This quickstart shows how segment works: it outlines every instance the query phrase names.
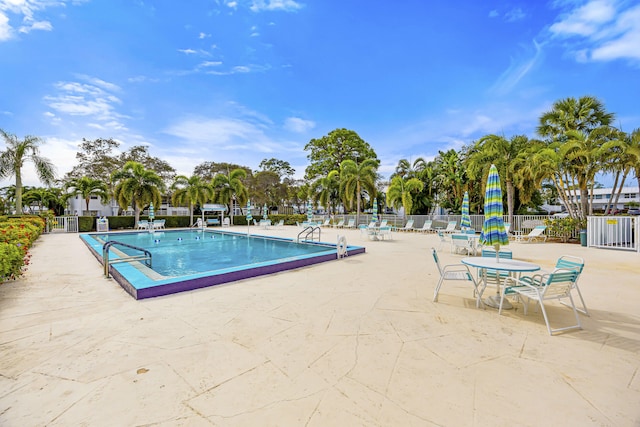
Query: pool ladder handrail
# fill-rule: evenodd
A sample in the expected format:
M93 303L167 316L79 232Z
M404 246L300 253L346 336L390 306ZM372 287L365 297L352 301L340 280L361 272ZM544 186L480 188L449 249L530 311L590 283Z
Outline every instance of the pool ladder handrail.
M307 226L298 234L297 239L298 244L302 241L309 241L308 237L311 235L311 241L314 241L315 232L317 229L318 233L318 241L322 240L321 239L321 228L318 226ZM304 236L302 240L301 237L303 234L304 234Z
M152 265L152 256L151 252L143 248L117 241L108 241L103 246L102 263L103 261L104 274L106 278L110 278L109 270L109 266L116 263L138 261L143 261L150 269ZM112 260L109 259L109 249L115 245L119 245L143 252L143 255L137 255L127 256Z

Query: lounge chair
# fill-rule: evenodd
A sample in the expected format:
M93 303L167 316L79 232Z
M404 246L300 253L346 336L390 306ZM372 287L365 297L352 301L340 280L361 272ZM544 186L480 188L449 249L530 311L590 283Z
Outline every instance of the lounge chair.
M477 283L470 272L468 266L461 264L454 264L442 266L440 264L438 255L436 249L432 247L432 255L436 264L440 277L434 291L434 296L433 301L438 302L438 295L443 282L446 280L465 281L471 282L474 288L474 297L476 297L476 308L481 304L481 299L484 288L479 289Z
M386 219L384 221L383 219L380 223L380 227L379 225L380 228L385 227L387 226L388 222Z
M445 233L454 233L458 231L457 229L456 231L457 221L449 221L447 227L443 230L441 230Z
M322 227L329 227L331 226L330 221L331 221L330 218L326 218L322 224L319 225Z
M520 241L528 242L528 243L540 240L545 243L547 237L544 233L547 227L544 225L540 225L533 228L529 234L525 236L521 236Z
M344 219L341 219L337 224L333 224L333 227L336 228L343 228L344 226L344 221L345 223Z
M153 221L153 229L165 229L165 225L166 221L165 219L160 219L162 220L157 220Z
M413 228L414 221L413 219L409 219L403 228L399 228L395 231L411 231L415 230Z
M148 230L149 228L149 224L148 220L139 220L136 226L136 229L139 230Z
M355 219L349 219L348 223L343 227L346 228L356 228L355 221Z
M575 283L579 274L576 269L555 269L552 273L542 274L538 274L530 277L526 276L519 279L508 277L505 281L506 286L502 294L499 310L499 314L501 314L504 299L506 295L516 295L527 299L523 302L525 317L528 310L528 301L532 299L539 302L547 328L550 335L556 332L574 329L581 329L581 325L577 309L570 291L575 287ZM544 302L548 300L561 300L568 299L575 316L576 324L560 328L552 329L550 326L548 315L545 308Z
M425 232L423 233L435 231L432 227L432 222L431 220L427 220L423 225L423 227L419 229L416 229L416 231L421 232Z
M277 228L283 228L284 226L284 220L282 219L274 226Z

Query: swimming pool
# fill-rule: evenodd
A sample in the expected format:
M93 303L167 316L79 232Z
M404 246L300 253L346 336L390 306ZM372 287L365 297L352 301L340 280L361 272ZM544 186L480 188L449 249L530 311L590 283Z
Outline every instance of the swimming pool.
M79 236L102 263L103 244L114 241L148 250L152 257L151 268L138 261L111 264L109 270L114 279L134 298L141 299L181 292L278 272L337 259L336 244L312 242L298 243L291 239L209 230L173 230L150 233L145 232L90 233ZM142 253L113 242L108 257L115 260ZM351 255L365 252L365 248L348 246L347 253Z

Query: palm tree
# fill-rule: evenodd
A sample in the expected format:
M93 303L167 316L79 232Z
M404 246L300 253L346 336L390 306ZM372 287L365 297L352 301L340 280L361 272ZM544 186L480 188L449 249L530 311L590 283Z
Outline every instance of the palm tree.
M467 178L466 171L463 167L459 153L452 149L445 152L440 151L438 157L436 157L436 169L434 178L437 185L437 194L442 207L459 211L461 207L464 190L464 186Z
M190 219L190 224L193 224L193 215L194 205L198 204L201 206L209 200L213 200L215 196L215 192L212 185L206 182L199 175L194 175L189 178L183 175L179 175L175 179L172 189L174 190L172 197L172 201L174 205L178 205L186 203L189 205Z
M218 174L213 178L212 185L216 192L216 201L228 205L231 218L231 224L233 224L233 217L234 215L232 203L234 200L241 205L246 204L248 192L241 179L247 178L247 172L243 169L238 168L227 172L227 174L221 173Z
M31 161L35 166L36 173L41 181L49 186L55 177L55 168L49 160L39 155L39 146L42 142L39 137L27 136L21 141L14 135L6 132L0 128L0 133L5 141L7 147L6 150L0 153L0 178L4 178L15 176L16 183L15 202L16 214L22 214L22 168L25 161Z
M86 206L86 211L89 211L89 207L91 196L99 196L101 200L104 204L109 200L108 185L101 180L85 176L79 178L71 179L65 186L70 195L79 195L84 199Z
M326 208L329 213L335 212L335 204L339 197L339 173L337 170L333 170L325 177L321 177L312 183L309 189L314 202L319 202L322 206Z
M628 139L628 151L634 156L636 160L633 164L632 168L634 169L635 175L637 181L639 194L640 194L640 127L631 132Z
M162 178L153 171L145 168L143 164L133 161L129 161L124 166L122 170L116 171L112 174L112 181L117 183L114 190L114 196L122 210L130 206L134 207L135 221L137 225L140 215L140 211L147 207L152 201L156 206L160 206L161 200L161 194L160 190L164 185Z
M363 190L367 191L371 199L375 198L376 190L376 184L378 162L373 159L367 159L359 164L352 160L344 160L340 165L340 182L341 192L347 201L352 205L354 197L356 200L356 224L359 224L359 216L361 205L361 198Z
M412 193L419 193L424 187L424 183L416 178L405 179L400 176L395 176L392 180L387 192L387 203L398 209L401 204L404 209L405 215L412 215L413 202Z
M32 203L36 203L38 207L38 213L42 213L44 207L50 208L50 204L57 201L57 196L53 190L49 188L44 188L41 187L37 188L32 188L25 191L23 195L23 203L27 202L30 206Z
M503 136L492 134L483 137L478 140L474 148L467 159L467 170L470 180L487 176L491 164L495 164L498 169L501 179L505 185L507 200L507 207L509 222L513 224L515 190L514 181L514 176L516 173L516 159L521 150L528 144L528 138L523 135L517 135L507 139Z

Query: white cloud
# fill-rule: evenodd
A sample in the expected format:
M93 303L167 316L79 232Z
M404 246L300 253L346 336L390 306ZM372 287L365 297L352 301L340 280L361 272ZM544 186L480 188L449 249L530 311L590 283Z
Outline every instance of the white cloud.
M197 51L192 49L178 49L179 52L184 53L188 55L197 53Z
M525 18L527 16L521 8L515 8L505 13L505 20L508 22L514 22L519 21Z
M307 132L307 131L312 129L316 126L315 122L309 120L305 120L297 117L291 117L286 119L284 124L284 128L292 132L301 133Z
M629 59L636 60L640 59L640 9L640 4L625 9L626 3L618 3L611 0L593 0L572 10L560 20L552 25L549 29L554 36L570 40L569 48L578 62L590 61L608 61L618 59Z
M503 95L508 93L517 86L520 81L539 63L542 58L542 50L541 45L534 40L533 45L534 49L533 53L528 53L524 59L514 60L513 58L509 68L500 76L498 80L489 90L499 95Z
M5 14L0 11L0 42L8 40L12 37L12 28L9 23L9 19Z
M38 30L51 31L53 28L50 22L48 21L35 21L30 24L31 25L26 26L26 25L20 27L19 32L22 33L26 34L34 30Z
M253 12L268 11L274 11L279 10L291 12L298 10L302 8L301 4L293 0L254 0L250 8Z
M488 16L491 18L495 18L499 16L499 12L495 9L490 11Z
M115 107L122 102L113 92L120 92L120 87L116 85L94 77L86 76L77 76L82 81L68 82L57 82L54 86L57 92L52 95L45 95L44 100L48 106L59 115L78 116L86 117L98 123L103 127L120 130L125 128L121 121L124 116L118 113Z

